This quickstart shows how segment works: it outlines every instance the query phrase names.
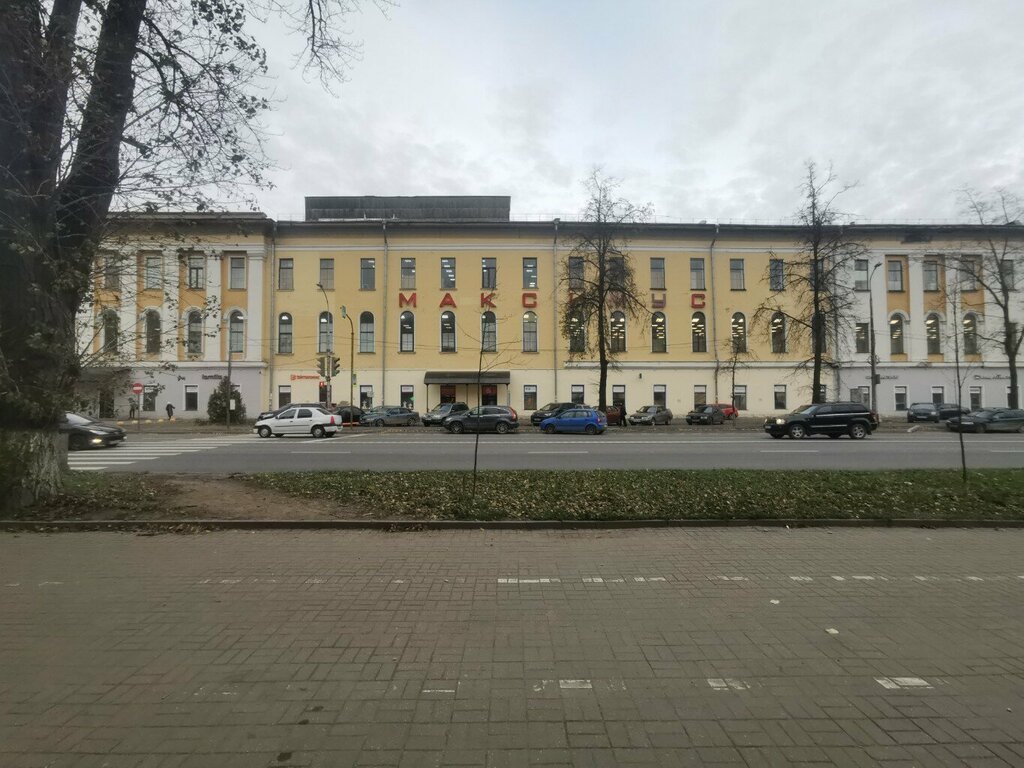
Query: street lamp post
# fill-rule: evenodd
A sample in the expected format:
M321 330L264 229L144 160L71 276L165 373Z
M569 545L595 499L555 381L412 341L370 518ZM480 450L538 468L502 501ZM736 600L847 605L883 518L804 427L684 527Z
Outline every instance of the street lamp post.
M233 399L232 382L232 352L231 325L231 315L226 318L228 329L227 348L227 367L226 408L226 428L230 429L231 419L231 407ZM240 316L239 320L244 322L244 316Z
M352 318L347 312L347 308L343 305L341 308L341 316L349 321L350 327L350 375L349 380L350 384L349 391L349 396L350 418L352 418L354 404L353 399L355 373L354 370L354 351L355 341L354 324Z
M332 404L332 378L333 356L333 324L331 316L330 305L326 290L322 284L318 282L317 287L324 294L327 315L323 323L330 323L330 327L327 329L325 350L326 356L324 367L324 372L326 383L326 405L329 409Z
M879 262L872 267L868 280L869 305L870 363L870 385L871 409L878 413L877 398L877 375L876 370L877 362L875 328L873 304L873 276L876 270L883 264Z

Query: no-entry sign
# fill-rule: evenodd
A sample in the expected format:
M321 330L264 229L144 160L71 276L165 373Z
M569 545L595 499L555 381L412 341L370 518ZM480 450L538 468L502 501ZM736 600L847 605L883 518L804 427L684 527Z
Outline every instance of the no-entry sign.
M143 384L139 382L135 382L132 386L132 392L137 395L142 394L144 389Z

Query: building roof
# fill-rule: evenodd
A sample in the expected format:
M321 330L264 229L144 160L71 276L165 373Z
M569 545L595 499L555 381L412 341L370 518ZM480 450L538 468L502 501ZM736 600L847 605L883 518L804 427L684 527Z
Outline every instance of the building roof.
M417 221L509 221L511 196L329 196L329 197L305 197L305 221L343 221L373 219L397 219Z

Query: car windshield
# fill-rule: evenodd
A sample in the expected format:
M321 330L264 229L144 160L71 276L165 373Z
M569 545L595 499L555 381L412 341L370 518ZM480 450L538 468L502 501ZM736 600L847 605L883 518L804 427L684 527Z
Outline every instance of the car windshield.
M543 406L540 410L544 411L548 411L557 408L559 404L553 402L547 404Z
M65 416L69 424L81 426L95 423L94 420L81 416L82 415L68 412Z
M709 406L704 408L703 407L700 412L707 414L713 413L714 409L713 407Z
M815 405L802 405L792 413L799 414L809 414L813 413L817 406Z
M995 415L999 411L989 410L983 410L975 411L969 414L970 416L979 417L990 417Z
M935 408L934 404L928 403L923 403L919 404L915 404L911 406L911 410L931 410Z

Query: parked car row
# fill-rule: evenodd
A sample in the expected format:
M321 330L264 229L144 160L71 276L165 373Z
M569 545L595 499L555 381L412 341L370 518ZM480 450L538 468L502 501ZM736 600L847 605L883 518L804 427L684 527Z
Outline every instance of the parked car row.
M989 408L974 411L948 419L945 424L949 430L956 431L980 433L993 432L1011 432L1024 433L1024 410L1004 408Z

